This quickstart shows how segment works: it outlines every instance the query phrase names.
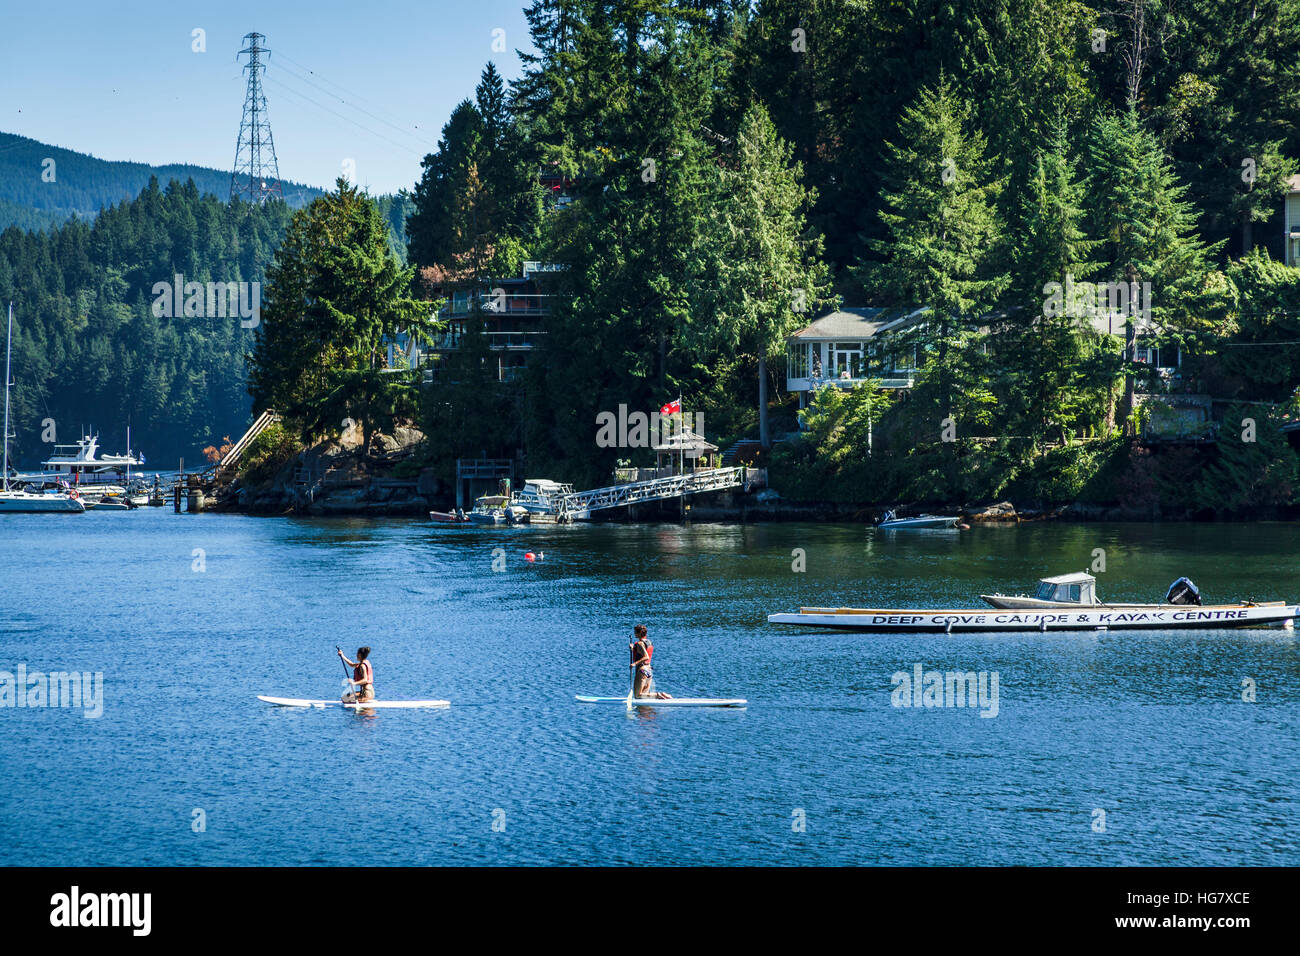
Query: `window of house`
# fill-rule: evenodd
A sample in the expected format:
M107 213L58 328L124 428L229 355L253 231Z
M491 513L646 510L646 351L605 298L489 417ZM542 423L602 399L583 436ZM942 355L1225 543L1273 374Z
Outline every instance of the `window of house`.
M808 378L810 373L809 346L799 343L789 347L787 358L787 379L801 379Z
M1144 343L1140 341L1135 344L1135 361L1160 369L1175 369L1179 367L1180 361L1179 347L1175 344L1167 344L1161 345L1151 342Z
M831 376L838 379L855 379L863 377L864 367L863 361L864 355L864 344L860 342L851 343L837 343L833 345L831 359Z

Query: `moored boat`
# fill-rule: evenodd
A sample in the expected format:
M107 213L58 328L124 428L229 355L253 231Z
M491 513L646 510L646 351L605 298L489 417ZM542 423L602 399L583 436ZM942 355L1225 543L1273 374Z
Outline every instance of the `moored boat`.
M1194 629L1270 626L1291 627L1300 607L1281 602L1210 606L1172 606L1141 608L1096 607L1085 610L965 609L801 608L798 613L776 613L768 616L768 623L820 629L886 633L899 632L939 633L1086 630Z
M1034 596L980 595L992 608L958 609L832 608L803 607L796 613L769 614L768 623L814 628L871 632L926 632L1160 629L1187 629L1274 626L1292 627L1300 607L1281 601L1244 601L1232 604L1202 605L1195 585L1185 577L1173 582L1164 604L1102 604L1096 600L1095 578L1085 573L1043 578Z
M528 523L529 512L521 506L513 504L510 497L505 495L490 495L476 499L474 508L467 515L469 521L479 524L495 525Z
M75 443L56 445L50 457L42 463L42 472L24 476L26 480L34 481L47 480L65 480L87 486L108 484L124 487L129 486L131 479L130 471L132 467L138 468L146 462L143 456L135 456L129 450L125 455L100 454L98 434L87 434Z
M943 516L927 514L904 518L897 517L894 511L885 511L876 527L881 530L938 529L956 528L960 520L960 516Z

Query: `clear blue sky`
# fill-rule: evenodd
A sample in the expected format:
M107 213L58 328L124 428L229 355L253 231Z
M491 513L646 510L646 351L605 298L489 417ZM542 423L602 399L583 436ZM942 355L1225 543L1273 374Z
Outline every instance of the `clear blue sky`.
M420 174L420 159L433 148L454 104L472 95L482 68L491 59L508 82L521 73L516 49L532 50L520 0L315 0L210 3L154 0L65 0L55 3L4 1L0 43L0 129L107 159L161 164L183 162L229 170L233 161L247 79L235 57L245 33L262 32L271 50L265 88L281 177L316 186L331 186L346 159L355 162L355 181L377 194L412 186ZM206 53L192 52L194 28L206 30ZM504 53L492 49L496 29L504 30Z

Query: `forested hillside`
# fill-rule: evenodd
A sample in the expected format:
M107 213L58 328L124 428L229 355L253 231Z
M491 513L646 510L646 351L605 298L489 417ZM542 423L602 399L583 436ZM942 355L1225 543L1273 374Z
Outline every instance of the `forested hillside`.
M28 229L60 224L74 214L83 219L93 219L103 207L136 198L153 177L161 183L192 180L201 193L210 193L225 200L230 194L230 172L186 164L151 166L143 163L102 160L96 157L13 134L0 132L0 229L13 225ZM299 208L321 193L318 189L287 181L283 183L285 200L291 208Z
M178 456L197 464L201 449L227 435L238 436L247 424L249 404L245 383L245 354L252 339L238 318L158 318L153 311L155 283L172 283L179 272L187 282L260 282L293 212L281 201L255 206L203 196L192 181L161 186L152 178L138 196L104 209L92 222L75 220L52 232L32 233L11 227L0 234L0 303L14 302L13 417L11 451L24 467L34 467L51 447L42 442L44 419L54 419L59 442L76 441L82 426L97 428L105 451L124 450L126 427L131 425L132 443L146 454L151 465L174 468Z
M834 303L923 312L925 319L892 347L915 348L922 368L907 394L857 388L833 418L787 449L787 474L819 474L802 491L952 501L1013 491L1058 500L1082 493L1081 477L1129 450L1110 440L1145 427L1137 393L1207 393L1220 419L1229 400L1262 401L1270 432L1293 407L1300 353L1294 333L1297 270L1282 266L1280 214L1289 178L1300 169L1300 2L1287 0L795 0L652 2L638 0L533 0L526 11L535 50L501 104L490 65L475 96L454 113L415 190L409 247L413 263L474 289L523 256L558 264L546 339L512 405L481 391L448 440L501 455L524 446L533 471L579 481L599 481L627 450L593 448L592 423L600 409L655 408L678 393L709 418L712 439L779 436L797 425L782 391L785 337ZM1141 316L1119 314L1117 336L1097 331L1095 301L1053 306L1050 288L1084 282L1150 291ZM1275 498L1294 495L1293 459L1222 471L1226 484L1264 475ZM532 185L518 185L518 169L538 168L570 196L540 218L530 213ZM1163 377L1134 357L1139 330L1149 348L1180 349L1178 375ZM1219 487L1174 495L1224 501Z

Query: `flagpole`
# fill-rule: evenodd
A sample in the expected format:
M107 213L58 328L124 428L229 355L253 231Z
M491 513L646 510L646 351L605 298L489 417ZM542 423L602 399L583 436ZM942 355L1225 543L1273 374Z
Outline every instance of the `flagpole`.
M683 479L682 493L680 497L680 513L683 520L685 516L685 495L684 450L685 416L684 409L682 405L682 396L679 390L678 406L679 422L682 426L679 430L679 472Z

